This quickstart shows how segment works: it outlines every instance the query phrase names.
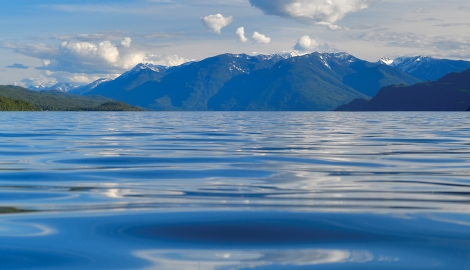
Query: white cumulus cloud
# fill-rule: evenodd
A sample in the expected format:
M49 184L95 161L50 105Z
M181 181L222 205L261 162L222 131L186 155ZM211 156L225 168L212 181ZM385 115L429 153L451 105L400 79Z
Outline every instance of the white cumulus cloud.
M110 64L115 63L119 60L119 52L116 46L115 46L109 41L105 41L101 42L97 45L89 42L80 42L73 41L69 42L63 42L59 48L59 53L64 56L69 56L68 60L75 60L81 62L101 62Z
M307 20L326 25L333 30L340 29L334 24L339 20L343 18L346 14L359 11L368 8L374 0L249 0L251 5L262 10L266 14L296 19Z
M247 42L248 39L245 36L245 32L244 27L240 27L236 30L236 34L239 38L239 41L244 43Z
M315 39L311 38L307 35L300 37L296 43L294 47L294 49L297 53L301 55L306 53L310 53L314 51L331 52L335 52L339 51L339 49L332 45L328 44L323 41L319 39Z
M39 44L0 43L0 48L9 49L20 54L38 59L42 62L42 66L36 67L36 69L41 71L41 75L36 78L27 78L22 81L25 85L31 84L36 85L40 84L51 85L57 82L68 82L81 84L91 82L99 78L113 78L141 63L151 63L169 66L180 65L190 60L175 55L167 56L156 55L153 48L132 47L132 38L122 37L112 41L85 41L72 37L70 39L61 43L53 45Z
M233 18L232 16L226 17L225 17L221 14L217 14L215 15L211 15L203 17L201 19L204 25L210 30L218 34L221 34L221 30L232 22Z
M302 51L312 51L318 48L318 44L315 39L311 39L309 36L305 35L298 40L294 48L295 50Z
M269 44L271 42L271 38L268 37L255 31L252 37L252 39L255 43L264 44Z

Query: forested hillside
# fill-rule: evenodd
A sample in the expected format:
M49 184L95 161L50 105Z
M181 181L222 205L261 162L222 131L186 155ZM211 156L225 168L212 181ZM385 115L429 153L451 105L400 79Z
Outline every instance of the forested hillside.
M6 110L16 110L18 106L22 108L30 108L26 110L53 111L136 111L141 109L130 106L122 102L115 102L107 98L100 96L89 96L85 97L71 94L64 93L59 91L52 91L40 92L31 90L16 86L0 86L0 97L5 98L7 101L5 106ZM16 107L12 107L14 102L9 100L16 100Z
M22 100L18 100L0 96L0 111L38 111L38 108L37 108L32 104L28 102Z

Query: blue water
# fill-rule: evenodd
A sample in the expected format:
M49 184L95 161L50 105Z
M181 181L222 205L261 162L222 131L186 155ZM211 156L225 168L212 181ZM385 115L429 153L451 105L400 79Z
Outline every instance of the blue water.
M203 270L270 269L470 269L470 117L469 113L353 113L205 112L61 113L44 112L40 113L0 113L0 269L199 269Z

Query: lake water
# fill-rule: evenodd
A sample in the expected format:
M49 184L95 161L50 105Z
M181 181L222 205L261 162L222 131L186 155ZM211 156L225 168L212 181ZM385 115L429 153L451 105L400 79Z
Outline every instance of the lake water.
M44 112L40 113L0 113L0 265L1 269L189 269L212 270L260 269L470 269L470 113L344 113L328 112L298 113L212 112L60 113Z

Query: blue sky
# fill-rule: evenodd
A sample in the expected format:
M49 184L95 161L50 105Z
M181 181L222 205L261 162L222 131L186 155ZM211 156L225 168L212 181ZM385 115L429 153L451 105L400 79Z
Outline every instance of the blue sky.
M140 62L168 65L174 65L223 53L269 54L296 50L301 53L316 51L345 51L365 60L376 61L382 57L395 57L407 55L429 55L440 58L463 59L470 60L470 3L466 0L234 0L117 0L112 1L94 0L67 1L49 0L1 0L0 17L1 29L0 50L0 84L36 85L41 84L48 85L61 81L83 84L102 77L113 78Z

